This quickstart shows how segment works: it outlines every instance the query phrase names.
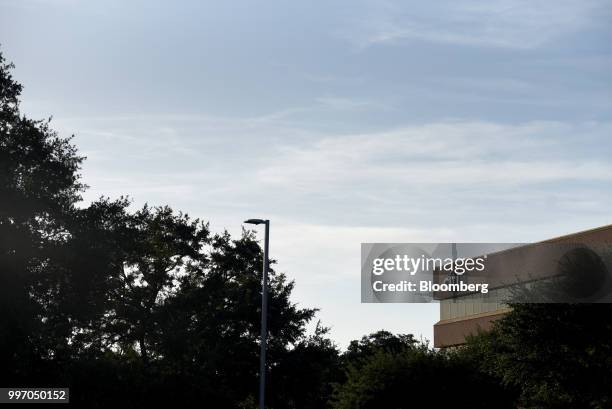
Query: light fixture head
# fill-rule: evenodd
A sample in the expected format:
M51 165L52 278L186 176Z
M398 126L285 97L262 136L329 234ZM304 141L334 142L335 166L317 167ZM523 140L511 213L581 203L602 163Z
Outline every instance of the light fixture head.
M255 224L253 225L265 224L266 222L266 220L260 219L249 219L243 222L246 224Z

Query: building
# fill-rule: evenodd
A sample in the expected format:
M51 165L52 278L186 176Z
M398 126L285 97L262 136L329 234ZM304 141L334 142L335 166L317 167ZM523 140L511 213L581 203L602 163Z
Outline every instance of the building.
M482 331L486 331L490 329L494 321L502 317L510 311L507 305L491 296L487 302L466 302L462 300L458 303L458 297L440 299L440 319L434 326L434 347L440 348L456 346L463 344L467 336ZM540 243L576 243L593 244L597 246L612 246L612 225L602 227L563 236L547 240ZM522 246L516 250L510 250L506 257L513 257L518 260L521 255L532 246L537 246L539 243Z

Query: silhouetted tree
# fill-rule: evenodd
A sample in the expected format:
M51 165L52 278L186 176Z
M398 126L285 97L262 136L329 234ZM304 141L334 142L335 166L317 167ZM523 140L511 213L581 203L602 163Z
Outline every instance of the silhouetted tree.
M69 139L59 137L50 129L48 121L34 121L21 115L19 109L19 98L22 88L10 75L12 64L7 64L0 53L0 317L0 365L3 369L1 377L4 385L9 379L13 385L22 375L34 373L45 365L41 360L53 353L49 348L50 340L42 336L50 318L44 315L43 304L55 295L56 286L48 286L45 293L34 292L40 282L49 283L50 269L45 268L54 262L55 249L66 240L66 221L70 216L84 186L80 183L78 172L82 159Z
M314 334L298 342L295 346L284 353L271 375L270 382L273 393L270 396L270 407L279 409L286 408L304 409L327 408L333 392L333 385L343 378L343 370L339 355L339 351L332 341L327 337L328 328L323 327L318 323Z
M506 392L496 383L492 377L482 372L471 361L452 351L437 351L429 348L427 344L416 342L411 335L394 335L383 330L353 342L344 356L345 360L346 379L336 386L331 406L340 409L439 407L470 408L514 408L513 402L508 397Z
M348 363L357 364L363 358L369 357L375 353L381 351L392 353L398 353L418 344L418 341L414 338L412 334L394 334L385 330L381 330L371 334L363 336L360 340L354 340L350 342L346 352L343 355L343 359Z
M612 306L608 304L514 304L511 312L496 323L492 331L470 338L464 353L479 363L482 368L508 387L520 392L520 406L527 408L609 408L612 404Z

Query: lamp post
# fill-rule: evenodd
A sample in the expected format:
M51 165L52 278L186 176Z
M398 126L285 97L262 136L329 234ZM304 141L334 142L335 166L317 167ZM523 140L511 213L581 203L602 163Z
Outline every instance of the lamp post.
M265 383L266 361L267 337L267 312L268 282L269 252L269 228L270 224L269 220L259 219L248 219L243 223L256 225L265 224L265 236L264 243L263 266L262 291L261 327L261 341L260 364L259 400L259 409L264 409L265 395Z

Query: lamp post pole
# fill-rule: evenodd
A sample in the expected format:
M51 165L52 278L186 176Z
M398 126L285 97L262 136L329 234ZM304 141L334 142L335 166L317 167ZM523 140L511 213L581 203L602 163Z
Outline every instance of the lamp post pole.
M269 220L265 220L265 236L264 243L263 266L262 293L261 343L260 362L260 374L259 397L259 408L264 409L265 395L266 360L267 340L267 335L268 287L269 247Z
M265 409L265 393L266 371L267 330L268 292L268 279L269 257L269 232L270 220L255 219L249 219L244 223L257 225L261 224L265 224L264 250L263 261L262 294L261 323L260 362L259 395L259 409Z

